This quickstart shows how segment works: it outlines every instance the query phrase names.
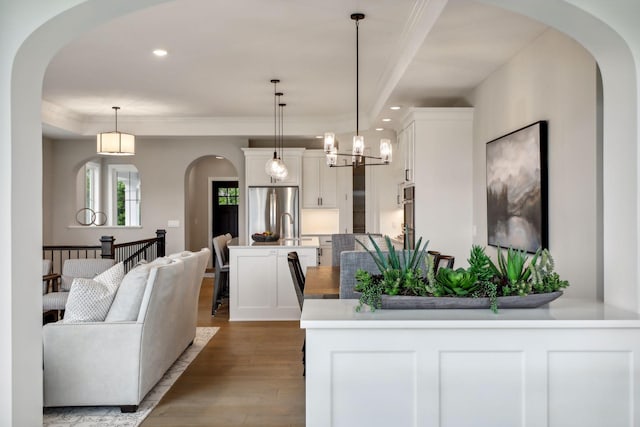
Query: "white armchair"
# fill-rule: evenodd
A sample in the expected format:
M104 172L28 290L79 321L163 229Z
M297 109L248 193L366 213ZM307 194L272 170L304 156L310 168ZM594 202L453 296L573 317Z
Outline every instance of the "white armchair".
M48 292L43 295L43 313L49 311L56 311L61 314L65 309L66 304L71 286L74 278L92 278L108 269L116 263L113 259L104 259L82 258L80 259L69 259L64 261L60 283L60 289L54 292Z

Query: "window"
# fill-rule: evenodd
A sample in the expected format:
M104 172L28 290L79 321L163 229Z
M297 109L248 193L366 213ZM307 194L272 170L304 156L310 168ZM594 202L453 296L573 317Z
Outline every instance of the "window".
M238 196L239 198L238 188L218 188L218 205L223 206L238 205Z
M141 226L141 183L137 168L131 164L108 164L113 159L94 158L83 165L79 170L76 177L76 222L82 225L101 226Z
M99 212L101 207L100 198L100 164L95 162L87 162L84 167L84 184L85 189L84 196L84 207L88 208L95 212ZM93 220L91 211L87 210L85 213L85 223L91 224Z
M139 174L134 165L109 165L109 173L111 186L110 211L111 224L121 226L138 226L141 224L140 217L140 183Z

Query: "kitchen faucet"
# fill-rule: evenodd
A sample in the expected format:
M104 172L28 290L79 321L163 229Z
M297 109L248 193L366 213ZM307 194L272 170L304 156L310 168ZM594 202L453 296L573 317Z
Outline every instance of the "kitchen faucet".
M285 212L281 214L280 221L280 235L282 239L286 239L294 237L291 235L287 236L285 232L289 229L290 230L290 234L293 234L293 218L291 214L287 212ZM289 221L290 227L285 228L283 224L283 221L285 216L289 216Z

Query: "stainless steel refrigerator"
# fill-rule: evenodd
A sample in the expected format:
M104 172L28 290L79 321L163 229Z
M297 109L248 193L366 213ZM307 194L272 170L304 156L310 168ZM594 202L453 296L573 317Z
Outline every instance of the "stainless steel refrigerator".
M248 192L248 226L249 236L255 233L261 233L267 231L280 234L281 222L285 228L286 237L300 237L299 204L299 191L298 187L249 187ZM287 213L291 215L291 220L286 214Z

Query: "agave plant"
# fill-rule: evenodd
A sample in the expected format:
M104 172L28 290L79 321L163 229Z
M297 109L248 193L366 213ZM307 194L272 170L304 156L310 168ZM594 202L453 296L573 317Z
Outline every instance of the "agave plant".
M498 261L498 268L490 259L489 261L491 268L496 276L500 277L509 284L514 285L523 282L527 282L531 274L530 269L525 267L526 262L528 259L526 252L510 248L508 250L506 260L501 249L498 245L497 257ZM530 264L535 264L540 252L539 249L535 254Z
M372 236L368 235L374 249L373 251L366 247L363 243L356 239L356 242L362 246L371 256L383 276L387 270L395 270L399 272L400 276L404 276L409 271L415 271L419 269L426 252L428 240L422 248L422 238L419 239L414 250L407 250L397 251L394 246L389 236L384 236L385 242L387 247L388 255L386 256L375 241Z
M407 250L397 251L388 236L384 236L388 254L386 256L373 238L369 237L374 250L370 250L361 241L355 240L371 255L383 278L378 284L368 272L360 270L356 273L356 290L362 292L359 309L363 303L368 304L373 309L380 307L382 293L389 295L407 294L423 296L434 291L423 278L421 266L424 259L428 272L432 270L432 261L425 257L428 242L422 245L422 237L418 240L415 250Z

